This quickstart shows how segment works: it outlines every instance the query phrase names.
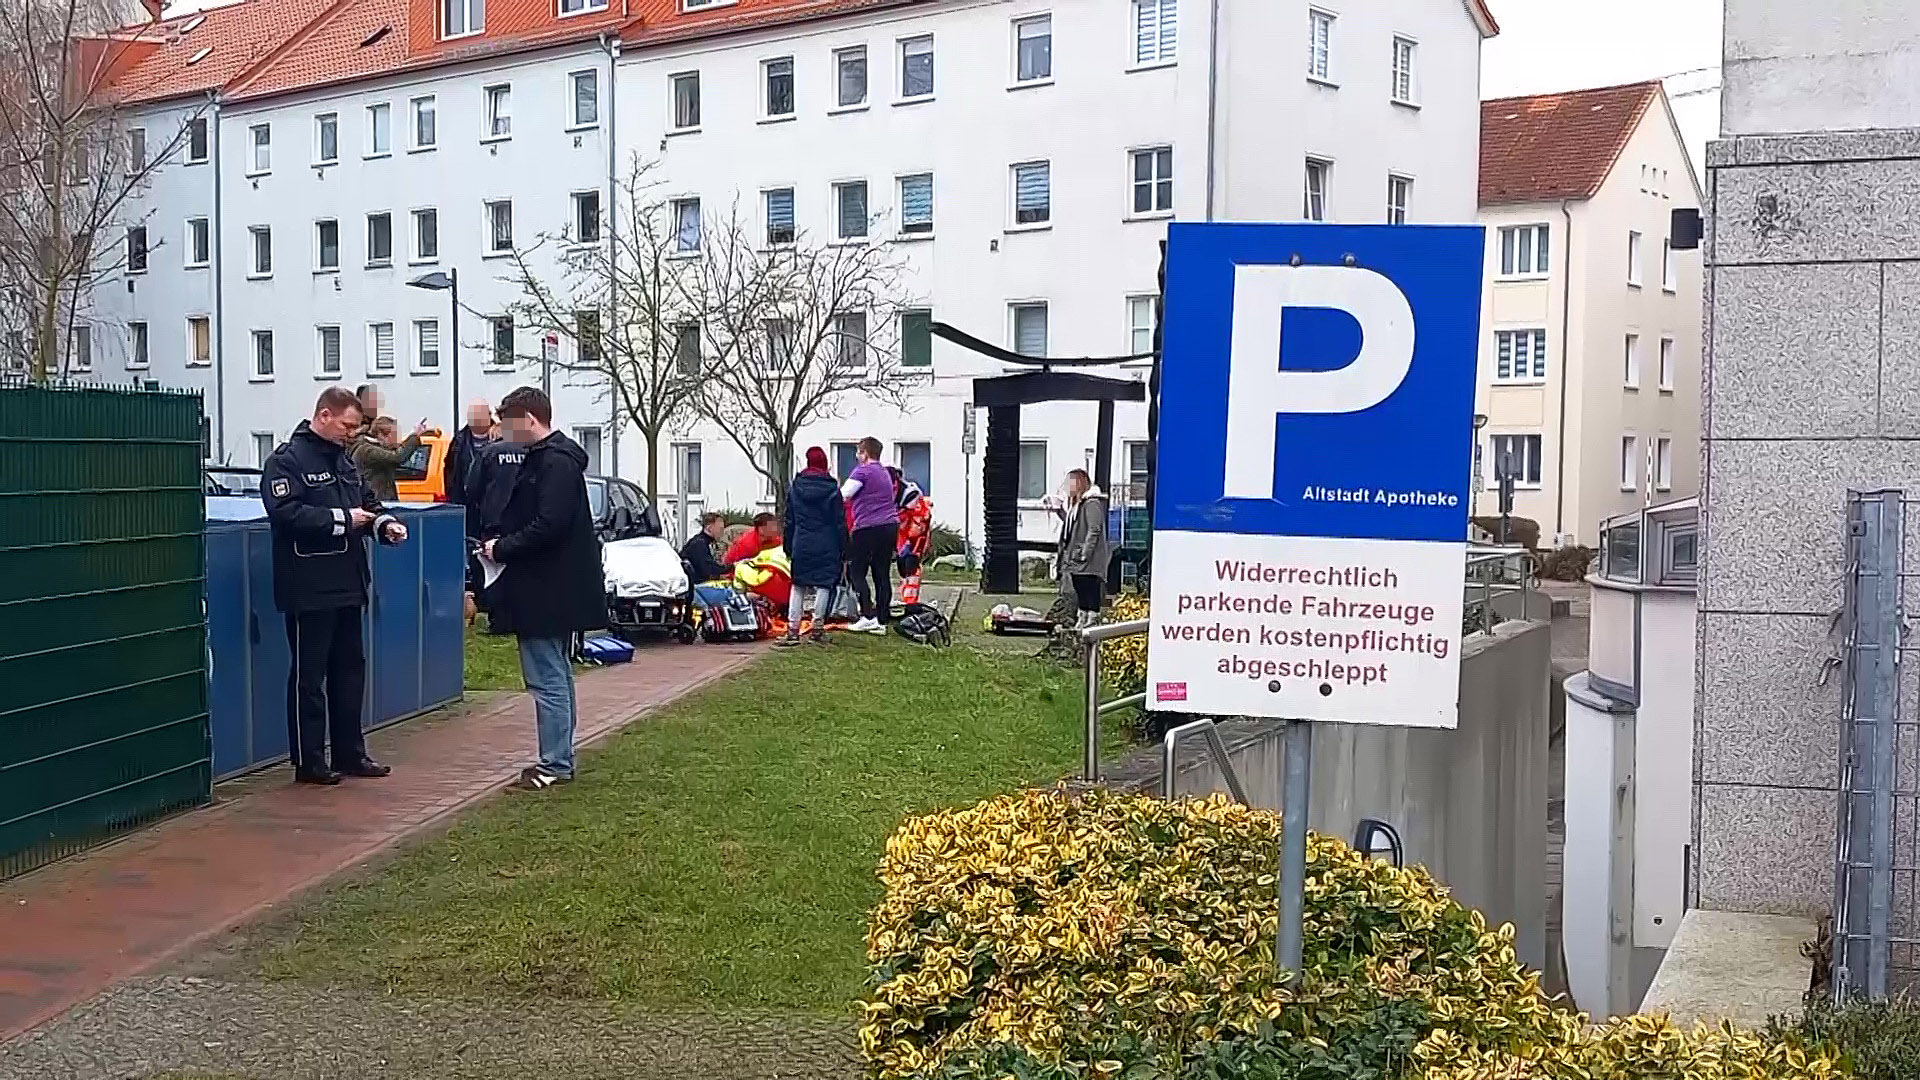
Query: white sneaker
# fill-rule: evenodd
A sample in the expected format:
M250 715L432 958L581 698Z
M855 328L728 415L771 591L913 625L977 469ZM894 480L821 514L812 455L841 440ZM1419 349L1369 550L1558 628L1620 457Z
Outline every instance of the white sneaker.
M857 632L872 633L881 627L875 618L869 616L863 616L848 627L851 632Z

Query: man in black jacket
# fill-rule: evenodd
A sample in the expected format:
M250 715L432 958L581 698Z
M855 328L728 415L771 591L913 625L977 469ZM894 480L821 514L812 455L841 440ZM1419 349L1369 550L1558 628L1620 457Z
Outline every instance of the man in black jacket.
M354 394L337 385L321 392L311 420L303 421L262 466L261 492L272 534L275 605L284 613L291 657L288 691L289 750L297 783L337 785L343 776L384 777L391 770L367 756L361 723L365 670L362 612L368 602L370 567L365 542L370 535L389 545L405 541L408 531L365 486L345 447L362 425L361 405Z
M483 543L483 557L504 567L490 594L489 618L517 635L523 677L535 704L540 763L523 770L520 785L537 791L572 779L574 772L573 738L578 719L571 663L573 634L606 626L604 571L584 480L588 454L565 434L552 430L551 404L546 394L534 387L521 387L508 394L498 410L508 440L526 449L494 531Z
M479 523L466 495L469 478L480 450L497 439L491 406L484 398L475 398L467 407L468 424L455 433L449 445L443 469L443 491L448 502L468 505L468 535L477 536Z

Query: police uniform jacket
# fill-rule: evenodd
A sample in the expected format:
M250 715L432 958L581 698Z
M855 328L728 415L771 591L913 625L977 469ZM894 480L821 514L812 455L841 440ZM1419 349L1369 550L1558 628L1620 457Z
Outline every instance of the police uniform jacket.
M371 575L365 541L370 534L384 538L388 525L397 521L371 492L345 449L313 432L308 422L303 420L288 439L269 456L262 469L262 497L269 518L273 544L274 596L277 609L289 613L366 605ZM357 507L377 515L369 528L353 528L350 511Z

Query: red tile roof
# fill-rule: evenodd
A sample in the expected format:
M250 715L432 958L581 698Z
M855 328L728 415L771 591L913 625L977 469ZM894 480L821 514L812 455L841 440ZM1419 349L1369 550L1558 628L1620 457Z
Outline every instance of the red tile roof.
M1654 81L1588 90L1491 100L1482 103L1479 202L1488 205L1590 198L1597 192L1644 114L1662 95L1661 82Z
M139 39L157 41L158 47L115 79L114 88L129 102L149 102L194 95L220 89L313 21L336 0L244 0L139 28Z

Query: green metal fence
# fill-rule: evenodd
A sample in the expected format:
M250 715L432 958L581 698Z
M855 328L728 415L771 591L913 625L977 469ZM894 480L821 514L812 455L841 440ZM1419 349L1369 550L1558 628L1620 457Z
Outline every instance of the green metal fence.
M0 387L0 688L0 879L23 872L164 814L209 800L211 775L204 606L204 509L201 466L200 401L198 395L99 388Z

